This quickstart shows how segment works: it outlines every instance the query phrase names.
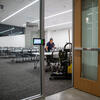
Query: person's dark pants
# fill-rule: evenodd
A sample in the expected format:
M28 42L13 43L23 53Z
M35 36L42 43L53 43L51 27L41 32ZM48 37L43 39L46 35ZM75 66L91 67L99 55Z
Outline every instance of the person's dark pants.
M52 55L48 55L46 56L47 60L47 66L50 66L50 62L52 59Z

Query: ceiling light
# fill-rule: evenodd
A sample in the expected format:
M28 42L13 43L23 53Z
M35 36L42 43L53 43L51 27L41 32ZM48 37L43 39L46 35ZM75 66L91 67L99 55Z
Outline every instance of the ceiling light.
M32 21L32 23L35 23L40 21L38 20L34 20L36 21Z
M72 12L72 9L59 13L49 16L45 17L45 19L53 18L53 17L64 14Z
M94 13L88 13L88 15L92 15Z
M10 15L1 21L2 22L3 22L9 19L17 14L27 8L33 5L39 1L40 0L36 0L32 2L19 10Z
M69 10L55 14L45 17L45 20L58 16L64 14L72 12L72 9ZM40 21L38 20L34 20L36 21L32 21L32 23L35 23Z
M65 25L72 24L72 22L68 22L66 23L62 23L49 26L48 26L44 28L49 28L59 26Z
M0 33L0 34L4 34L3 33L11 31L15 29L14 26L13 28L6 30L5 30L1 32Z

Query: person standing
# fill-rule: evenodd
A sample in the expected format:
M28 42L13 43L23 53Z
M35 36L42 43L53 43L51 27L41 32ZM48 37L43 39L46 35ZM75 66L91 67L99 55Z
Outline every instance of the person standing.
M50 38L50 40L46 45L46 51L49 52L54 48L55 48L55 45L53 41L53 38Z

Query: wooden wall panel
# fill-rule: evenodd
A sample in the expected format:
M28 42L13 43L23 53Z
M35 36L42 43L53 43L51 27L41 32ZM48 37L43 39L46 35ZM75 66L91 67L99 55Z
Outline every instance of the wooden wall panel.
M80 10L81 6L81 0L75 0L75 4L74 8L75 6L74 11L75 9L74 17L75 15L74 22L74 26L75 24L74 29L75 32L74 37L74 46L77 47L81 47L81 33L80 35L81 31L81 8Z

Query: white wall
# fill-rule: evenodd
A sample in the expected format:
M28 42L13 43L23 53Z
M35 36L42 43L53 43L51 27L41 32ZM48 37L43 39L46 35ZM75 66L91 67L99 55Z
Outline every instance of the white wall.
M18 35L14 36L8 36L0 37L0 47L25 47L25 35Z
M63 46L67 43L65 42L69 42L68 29L62 29L58 30L48 31L45 33L45 38L46 44L52 36L53 39L56 47L65 47ZM72 44L72 29L70 29L70 40Z
M45 34L45 38L46 44L52 36L53 39L56 47L65 47L63 46L67 43L65 42L69 42L68 29L59 29L61 30L57 30L47 31ZM0 37L0 47L25 47L25 34L23 35L9 36ZM72 29L70 29L70 39L72 43Z

